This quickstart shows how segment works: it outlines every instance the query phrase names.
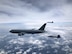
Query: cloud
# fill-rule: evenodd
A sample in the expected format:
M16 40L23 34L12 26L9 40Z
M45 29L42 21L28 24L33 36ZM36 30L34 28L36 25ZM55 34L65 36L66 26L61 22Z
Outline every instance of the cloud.
M22 1L28 3L26 4L31 4L32 6L37 8L41 11L43 11L47 9L48 7L46 6L49 6L50 9L50 5L49 2L52 2L48 0L48 3L47 0L20 0Z
M52 21L59 22L72 22L72 9L71 11L72 8L70 3L69 5L70 0L69 1L67 0L5 0L7 1L3 0L0 0L0 23L28 23L32 22L30 23L39 22L37 23L42 22L40 23L44 22L42 23L49 21L54 20Z
M68 3L72 4L72 0L67 0L67 4Z
M41 10L42 11L50 10L57 7L62 5L65 4L66 1L64 0L20 0L27 3L28 4L30 4L35 7Z
M7 54L7 52L3 50L2 51L1 49L0 54Z
M1 39L0 43L2 43L2 41L5 42L5 45L2 44L1 45L2 46L0 50L0 53L12 53L13 51L15 51L15 53L30 53L31 52L32 53L32 52L39 52L39 53L42 53L44 51L44 54L45 52L51 53L54 52L55 53L63 52L64 51L66 53L66 52L69 52L69 53L72 52L72 49L71 49L72 48L71 46L72 45L72 37L71 36L72 34L69 33L72 32L72 31L69 30L69 31L66 31L66 30L61 30L59 28L60 32L57 32L61 34L65 33L63 36L61 35L61 38L58 39L57 38L49 38L47 37L49 34L46 36L46 35L42 36L41 35L34 35L33 37L32 35L24 35L24 36L19 37L17 35L15 36L15 35L7 35L6 37ZM51 35L53 30L51 31ZM57 34L56 32L53 32ZM5 49L8 49L7 51ZM51 51L51 48L53 51ZM58 49L59 49L59 52L58 52ZM14 48L13 46L15 46ZM9 49L11 49L10 51ZM65 40L64 37L65 37ZM34 50L37 50L37 51ZM4 48L4 47L6 47ZM17 50L19 50L17 51ZM68 28L67 28L68 29ZM68 38L69 38L69 39ZM71 39L70 39L71 38ZM5 41L6 41L6 42ZM2 47L3 47L3 48ZM6 52L5 51L6 51Z

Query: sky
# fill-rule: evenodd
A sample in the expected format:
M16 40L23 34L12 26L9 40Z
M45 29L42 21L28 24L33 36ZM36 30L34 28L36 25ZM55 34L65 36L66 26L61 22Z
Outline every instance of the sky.
M48 21L61 22L72 22L72 0L0 0L0 23L43 23Z
M34 28L39 29L43 23L50 21L54 21L54 23L57 22L56 24L48 24L48 26L50 26L49 25L53 27L47 27L46 28L47 32L48 30L48 35L49 33L54 35L57 34L55 35L60 34L61 36L62 37L67 38L72 38L71 36L72 34L72 32L71 33L70 30L72 31L72 27L72 25L71 25L72 21L72 0L0 0L0 36L1 36L0 38L3 38L6 36L9 38L10 37L10 38L14 37L17 39L10 39L10 41L8 40L9 43L13 43L10 45L17 43L17 41L19 45L20 43L20 45L26 43L24 42L35 44L40 45L42 44L42 40L38 39L42 37L43 36L39 36L39 35L34 37L30 36L25 38L25 36L24 36L21 38L17 36L11 35L11 36L8 34L10 32L9 31L8 29L6 30L5 30L6 28L12 29L19 29ZM61 44L65 44L72 43L72 39L68 39L67 41L62 41L61 39L59 40L63 42L59 44L63 45ZM46 37L44 35L43 39L45 37L45 39L47 38L49 40L50 40L52 39L49 39ZM53 39L51 40L56 43L58 43L58 41L55 42ZM69 27L70 26L71 26L71 27L71 28L66 26L64 25L67 25L67 23ZM28 27L27 25L34 25L30 27L30 26ZM63 26L65 26L64 29L62 29L62 25ZM62 22L67 22L65 23L60 23ZM52 45L51 47L52 47L56 45ZM55 29L54 26L57 26ZM58 26L59 23L59 28ZM68 47L71 49L69 46ZM7 34L6 32L7 32L8 32ZM3 40L5 39L1 39ZM66 50L65 48L64 50ZM66 27L68 28L65 28Z

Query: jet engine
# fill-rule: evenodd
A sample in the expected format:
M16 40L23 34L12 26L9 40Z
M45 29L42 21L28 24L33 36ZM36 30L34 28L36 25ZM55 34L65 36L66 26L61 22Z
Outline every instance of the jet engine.
M24 32L20 32L22 33L18 33L18 36L21 36L25 34Z

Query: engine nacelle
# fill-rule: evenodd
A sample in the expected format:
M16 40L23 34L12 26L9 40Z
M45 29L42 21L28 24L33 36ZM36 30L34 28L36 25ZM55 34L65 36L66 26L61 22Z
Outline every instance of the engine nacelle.
M20 32L22 33L18 33L18 36L21 36L25 34L24 32Z

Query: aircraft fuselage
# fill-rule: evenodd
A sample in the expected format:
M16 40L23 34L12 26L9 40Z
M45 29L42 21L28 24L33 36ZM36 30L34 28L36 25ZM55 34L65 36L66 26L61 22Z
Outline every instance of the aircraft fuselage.
M46 23L45 23L37 30L32 29L30 30L23 30L19 29L21 30L17 29L13 29L9 31L12 33L17 33L19 37L20 36L26 34L33 34L44 33L46 31L44 30L46 25L48 23L54 23L52 22L48 22Z
M14 33L24 33L33 34L40 33L44 33L46 31L42 30L44 31L40 30L12 30L9 32Z

